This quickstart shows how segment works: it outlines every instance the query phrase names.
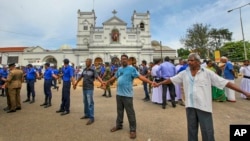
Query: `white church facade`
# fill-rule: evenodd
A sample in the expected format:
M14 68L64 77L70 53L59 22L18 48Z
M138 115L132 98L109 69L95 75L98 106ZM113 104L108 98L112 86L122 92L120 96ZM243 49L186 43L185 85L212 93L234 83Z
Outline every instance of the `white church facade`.
M133 57L136 61L139 66L142 60L146 60L147 62L151 62L155 59L158 59L167 56L175 60L177 54L175 49L165 46L156 41L151 39L150 22L150 15L149 11L142 13L138 13L134 11L131 18L133 24L130 26L123 20L116 16L116 12L115 10L112 12L113 16L109 19L103 22L102 27L96 26L96 18L95 11L85 12L78 10L77 15L78 20L77 35L77 39L76 48L72 48L66 45L61 46L58 50L48 50L38 46L36 47L30 47L24 48L15 52L15 50L8 51L1 51L0 62L2 64L6 64L15 61L21 65L26 65L29 63L38 63L49 62L57 65L57 66L61 65L63 59L67 58L73 63L77 66L83 64L87 58L91 58L95 64L107 62L119 61L121 55L126 53L129 57Z

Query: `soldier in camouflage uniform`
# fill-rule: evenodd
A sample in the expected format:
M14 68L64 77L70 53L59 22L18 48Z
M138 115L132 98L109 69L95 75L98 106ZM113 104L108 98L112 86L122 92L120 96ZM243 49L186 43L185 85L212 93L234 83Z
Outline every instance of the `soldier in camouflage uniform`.
M109 80L111 77L111 70L108 62L105 62L105 71L103 77L102 75L102 80L105 81ZM112 96L111 93L110 84L107 84L106 87L105 91L104 89L104 94L102 96L111 97ZM108 96L107 96L106 92L108 91Z

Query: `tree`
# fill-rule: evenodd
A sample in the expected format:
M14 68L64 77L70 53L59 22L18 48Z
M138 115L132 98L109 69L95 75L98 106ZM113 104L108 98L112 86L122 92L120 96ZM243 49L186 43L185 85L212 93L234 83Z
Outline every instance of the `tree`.
M220 28L222 29L211 28L210 30L210 26L197 23L197 24L192 25L192 27L188 29L187 28L187 33L185 37L181 39L181 43L188 49L189 49L193 52L197 52L202 58L213 58L213 52L221 47L225 42L230 41L231 41L232 33L228 29Z
M202 58L205 58L206 50L207 45L208 41L209 26L208 25L198 24L199 23L192 25L192 27L187 29L187 33L185 38L181 39L181 41L187 49L189 49L193 52L195 52L199 54Z
M219 49L220 51L222 56L226 56L230 61L235 62L241 61L245 60L244 54L244 50L243 41L239 41L235 42L230 42L226 43ZM250 43L248 42L246 42L246 46L247 56L249 59L250 55L249 56Z
M179 48L181 49L177 49L178 57L181 57L183 59L187 59L189 54L190 54L190 51L189 50L184 48Z

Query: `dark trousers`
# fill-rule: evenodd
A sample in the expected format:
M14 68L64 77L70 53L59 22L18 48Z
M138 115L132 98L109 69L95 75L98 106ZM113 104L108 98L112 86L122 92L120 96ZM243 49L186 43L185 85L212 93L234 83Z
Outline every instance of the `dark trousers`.
M70 110L69 111L70 105L70 94L71 82L69 81L63 81L62 94L62 102L60 108L60 110L67 111L69 112Z
M170 83L172 84L162 84L162 98L163 102L162 106L166 106L167 102L166 104L166 94L168 89L169 89L170 97L171 97L171 101L174 102L175 100L176 95L175 92L175 88L174 84Z
M129 123L130 131L131 132L135 132L136 130L136 120L135 113L133 105L133 98L131 97L126 97L117 95L116 97L117 109L117 116L116 125L118 128L122 128L124 112L124 108L126 111Z
M26 80L27 86L27 99L30 99L30 95L32 94L32 97L35 97L35 92L34 88L35 84L35 80Z
M51 90L52 80L51 79L49 80L44 80L44 93L46 97L51 98L52 96Z
M56 90L57 86L57 79L53 78L52 79L52 85Z
M148 86L147 82L143 82L143 86L145 94L145 99L150 99L148 91L148 89L147 84Z
M202 141L215 141L214 136L213 121L212 117L212 113L207 112L199 110L200 109L190 108L186 108L187 123L188 129L188 141L198 141L198 128L200 123L201 132L202 136Z

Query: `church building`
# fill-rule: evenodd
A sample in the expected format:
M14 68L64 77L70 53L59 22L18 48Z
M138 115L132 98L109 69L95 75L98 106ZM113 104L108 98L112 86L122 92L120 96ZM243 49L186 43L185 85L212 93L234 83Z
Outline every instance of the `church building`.
M94 10L88 12L77 10L77 17L78 23L76 39L77 38L76 48L64 45L55 50L48 50L43 48L39 46L35 47L22 47L22 51L20 50L8 52L5 47L5 52L1 51L4 48L0 48L1 56L0 57L0 63L5 64L10 63L13 59L9 60L8 58L15 58L16 62L21 65L26 65L29 63L40 63L49 62L59 66L61 65L63 59L67 58L73 63L77 66L79 65L83 65L87 58L91 58L95 65L106 62L118 63L122 54L125 54L132 58L136 61L138 66L142 60L146 60L147 62L151 62L155 59L159 59L168 56L173 59L176 59L176 50L166 46L162 46L158 41L151 39L150 20L150 12L140 13L134 11L131 17L132 23L133 24L129 25L123 20L116 16L117 12L116 10L112 10L111 17L102 23L102 26L96 26L96 20L97 18ZM6 47L10 49L12 47Z

